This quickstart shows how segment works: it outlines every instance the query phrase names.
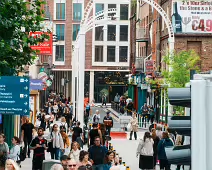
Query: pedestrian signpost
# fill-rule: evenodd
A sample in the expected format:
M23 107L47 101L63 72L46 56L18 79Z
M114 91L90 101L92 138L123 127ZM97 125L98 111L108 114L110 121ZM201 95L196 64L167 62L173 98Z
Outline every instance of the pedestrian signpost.
M29 88L30 82L28 77L24 77L8 76L1 76L0 79L0 114L11 115L29 115Z

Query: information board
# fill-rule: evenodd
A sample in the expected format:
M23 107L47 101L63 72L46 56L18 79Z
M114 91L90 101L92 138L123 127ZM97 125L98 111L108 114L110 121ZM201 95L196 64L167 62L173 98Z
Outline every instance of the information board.
M28 77L24 77L8 76L1 76L0 79L0 114L27 115L29 115L29 86L30 82Z

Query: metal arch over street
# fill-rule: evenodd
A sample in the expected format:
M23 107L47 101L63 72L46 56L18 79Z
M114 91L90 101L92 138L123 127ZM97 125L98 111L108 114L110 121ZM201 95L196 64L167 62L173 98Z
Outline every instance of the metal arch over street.
M78 119L82 124L83 122L84 100L84 86L83 88L84 82L83 84L84 80L85 54L85 42L85 36L86 32L95 27L94 22L97 18L92 16L89 19L89 17L94 6L94 4L93 0L90 0L87 4L86 8L84 10L84 16L80 24L80 29L77 36L75 44L73 53L75 57L72 57L72 90L73 110L73 114L75 114L75 102L77 101ZM142 0L147 3L155 9L161 16L163 18L168 29L169 37L169 51L170 57L172 56L174 49L174 33L172 24L168 17L166 13L160 5L152 0ZM100 15L105 13L106 11L102 12L104 13L99 12L98 14ZM102 24L97 24L97 26L102 26ZM104 18L99 17L100 19L104 20ZM170 72L173 69L169 68Z

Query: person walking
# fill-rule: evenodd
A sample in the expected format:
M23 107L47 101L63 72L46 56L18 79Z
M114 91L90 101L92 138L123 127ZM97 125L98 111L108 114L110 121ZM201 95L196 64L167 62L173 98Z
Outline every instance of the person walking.
M93 165L93 170L105 170L103 169L104 165L104 160L106 155L108 151L106 147L101 145L101 141L100 137L95 137L94 141L94 145L93 145L88 149L90 160Z
M47 148L47 141L43 136L44 132L42 128L38 128L38 136L33 139L30 144L30 149L33 150L32 168L32 170L42 170L43 159L44 161L45 159L45 151Z
M102 106L105 105L106 107L106 95L104 93L102 96Z
M169 136L168 132L163 132L162 136L162 140L160 140L160 141L157 148L158 150L158 158L160 162L160 170L170 170L170 166L171 166L168 161L166 155L165 151L165 147L172 146L173 146L173 142L172 141L169 137Z
M156 133L156 129L153 128L152 131L152 136L154 143L153 147L154 155L153 153L154 165L153 163L154 167L155 168L157 161L158 149L157 149L160 139L157 135Z
M7 157L9 153L9 149L8 145L5 141L5 135L2 133L0 133L0 169L4 168L5 167L5 163L7 159Z
M144 124L146 129L146 124L148 119L148 115L149 109L146 103L143 103L145 104L141 107L142 119L142 128Z
M104 163L103 170L110 170L110 168L114 165L115 153L112 151L108 151L106 155Z
M69 155L68 156L71 160L75 160L78 164L79 160L80 150L80 145L76 142L72 142L71 146L71 150Z
M13 145L11 149L10 150L9 155L8 153L8 158L13 160L19 164L20 164L20 157L19 159L20 152L20 148L19 143L20 145L20 139L18 137L14 136L12 139L12 143Z
M19 166L18 165L14 160L10 159L8 159L7 161L6 159L5 170L20 170Z
M77 122L76 125L77 126L73 128L72 138L72 142L75 142L75 140L78 144L79 142L80 147L83 148L83 132L81 127L80 126L80 122Z
M111 129L113 126L113 119L110 115L110 111L109 110L106 114L106 115L103 120L104 124L105 124L108 135L110 136Z
M154 142L152 138L151 137L150 132L145 132L143 139L140 140L137 150L137 158L139 155L139 168L143 170L148 169L153 169L153 146Z
M28 156L29 159L30 157L30 150L29 146L32 140L33 134L34 125L33 124L29 122L29 118L27 116L26 119L26 123L25 123L21 126L22 134L22 140L20 141L24 141L24 151Z
M95 114L94 114L92 119L93 121L93 123L99 123L100 119L100 115L99 110L96 110Z
M80 150L79 160L78 167L83 166L92 166L92 164L89 160L89 153L86 151L82 150L81 152Z
M61 151L64 152L64 144L62 136L59 132L58 125L56 124L54 124L52 130L52 132L50 132L49 137L52 142L51 157L51 159L59 160L60 158L60 153Z
M60 132L61 130L65 131L66 135L68 132L68 125L66 121L66 118L65 117L61 117L60 128Z
M177 131L176 133L176 138L175 145L178 146L182 146L184 142L184 136L182 135L177 134ZM181 165L180 164L178 165L177 166L176 170L180 170ZM182 165L183 170L184 170L184 165Z
M98 129L98 125L99 124L95 123L92 125L93 129L91 129L88 135L88 139L89 143L88 141L88 146L90 146L94 145L95 136L96 137L100 137L101 143L102 145L103 143L103 142L101 130Z
M134 136L135 140L137 140L137 136L138 126L138 120L136 116L136 113L133 113L132 117L130 121L130 126L131 124L130 131L131 129L130 135L130 139L128 140L132 140L132 136L134 132Z
M64 154L68 155L70 152L70 147L71 143L70 145L70 140L68 136L64 130L61 130L60 132L63 140L65 151L66 152L61 152L61 156L63 156L63 154Z
M151 122L151 124L153 124L155 117L155 110L153 106L153 105L149 107L149 118Z

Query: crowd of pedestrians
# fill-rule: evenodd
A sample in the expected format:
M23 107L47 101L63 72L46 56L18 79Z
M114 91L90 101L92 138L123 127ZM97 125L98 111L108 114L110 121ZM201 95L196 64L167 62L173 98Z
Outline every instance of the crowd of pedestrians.
M168 127L167 130L163 132L161 126L158 126L157 129L152 128L151 132L145 132L143 139L140 140L137 148L137 152L136 156L139 157L139 167L141 170L150 169L155 169L157 164L161 165L160 166L160 170L171 170L171 166L168 161L166 155L165 148L167 147L183 145L184 141L184 136L178 134L174 134L170 133ZM177 165L177 169L175 170L180 170L181 166L184 170L184 166L180 165Z

